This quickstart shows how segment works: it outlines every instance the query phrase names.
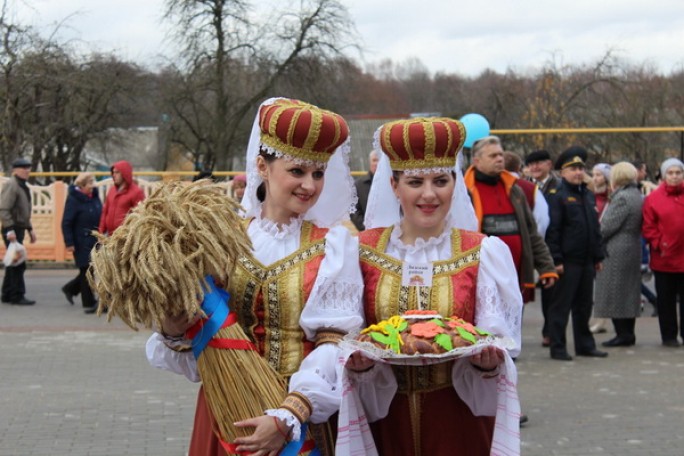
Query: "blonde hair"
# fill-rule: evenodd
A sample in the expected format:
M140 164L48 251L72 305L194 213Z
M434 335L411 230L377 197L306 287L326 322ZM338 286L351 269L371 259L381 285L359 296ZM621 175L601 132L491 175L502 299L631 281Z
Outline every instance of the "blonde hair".
M610 181L611 187L615 188L622 187L631 183L637 183L638 172L636 167L629 162L623 161L612 166L610 173Z
M78 175L74 181L74 184L79 187L82 188L90 181L94 181L94 176L92 173L88 172L83 172Z

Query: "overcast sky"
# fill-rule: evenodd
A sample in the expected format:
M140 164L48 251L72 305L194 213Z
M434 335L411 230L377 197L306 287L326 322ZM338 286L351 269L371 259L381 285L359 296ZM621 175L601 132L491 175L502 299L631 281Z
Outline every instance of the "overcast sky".
M543 0L483 0L475 1L453 0L342 0L348 7L362 40L365 62L373 63L388 57L399 63L416 56L433 72L440 71L475 76L488 67L503 73L508 67L520 72L537 69L553 58L560 63L591 64L612 48L619 56L634 63L648 63L665 74L684 67L684 0L575 0L571 1ZM156 56L172 51L164 41L166 26L159 21L164 0L11 0L22 21L39 27L46 33L56 21L66 20L67 28L63 29L66 37L83 40L99 51L115 51L120 57L146 64L156 61Z

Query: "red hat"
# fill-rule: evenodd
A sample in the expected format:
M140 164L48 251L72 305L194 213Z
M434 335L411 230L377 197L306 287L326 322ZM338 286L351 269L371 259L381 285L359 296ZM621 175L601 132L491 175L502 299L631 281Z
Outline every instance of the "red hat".
M426 169L454 168L456 155L463 146L466 134L463 124L457 120L441 117L434 118L417 118L400 120L387 123L379 128L377 140L382 151L388 156L392 170L399 171Z
M339 146L345 142L349 135L348 125L340 115L297 100L280 98L271 104L261 106L259 114L259 124L261 131L261 142L266 148L268 152L285 154L298 159L323 163L327 163L331 156Z

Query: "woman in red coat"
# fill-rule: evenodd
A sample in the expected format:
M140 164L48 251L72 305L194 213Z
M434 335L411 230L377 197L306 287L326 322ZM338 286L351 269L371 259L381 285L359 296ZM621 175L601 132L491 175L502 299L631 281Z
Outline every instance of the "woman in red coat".
M650 266L654 273L657 296L658 316L663 346L676 347L680 345L677 335L679 329L680 335L684 340L684 169L684 163L674 157L664 161L661 167L663 183L646 197L643 207L643 235L650 247L651 256ZM679 326L677 319L677 300L679 296Z

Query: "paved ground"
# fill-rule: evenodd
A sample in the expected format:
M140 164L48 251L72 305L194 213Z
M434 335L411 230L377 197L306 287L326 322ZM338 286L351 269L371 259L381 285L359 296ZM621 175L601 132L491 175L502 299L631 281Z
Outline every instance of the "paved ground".
M76 270L28 270L27 275L28 296L39 301L32 307L0 306L0 456L33 455L150 455L185 455L193 416L197 387L182 378L153 369L145 361L143 350L147 332L132 332L120 322L83 314L78 301L72 308L60 292L61 285L76 274ZM550 360L547 351L539 345L540 312L538 304L532 303L526 310L524 322L524 351L518 362L522 404L531 421L522 430L522 454L531 456L562 455L647 455L680 456L684 454L684 349L661 348L656 319L645 317L637 321L637 346L612 350L609 359L579 358L570 363ZM606 333L597 337L599 342L612 336Z

